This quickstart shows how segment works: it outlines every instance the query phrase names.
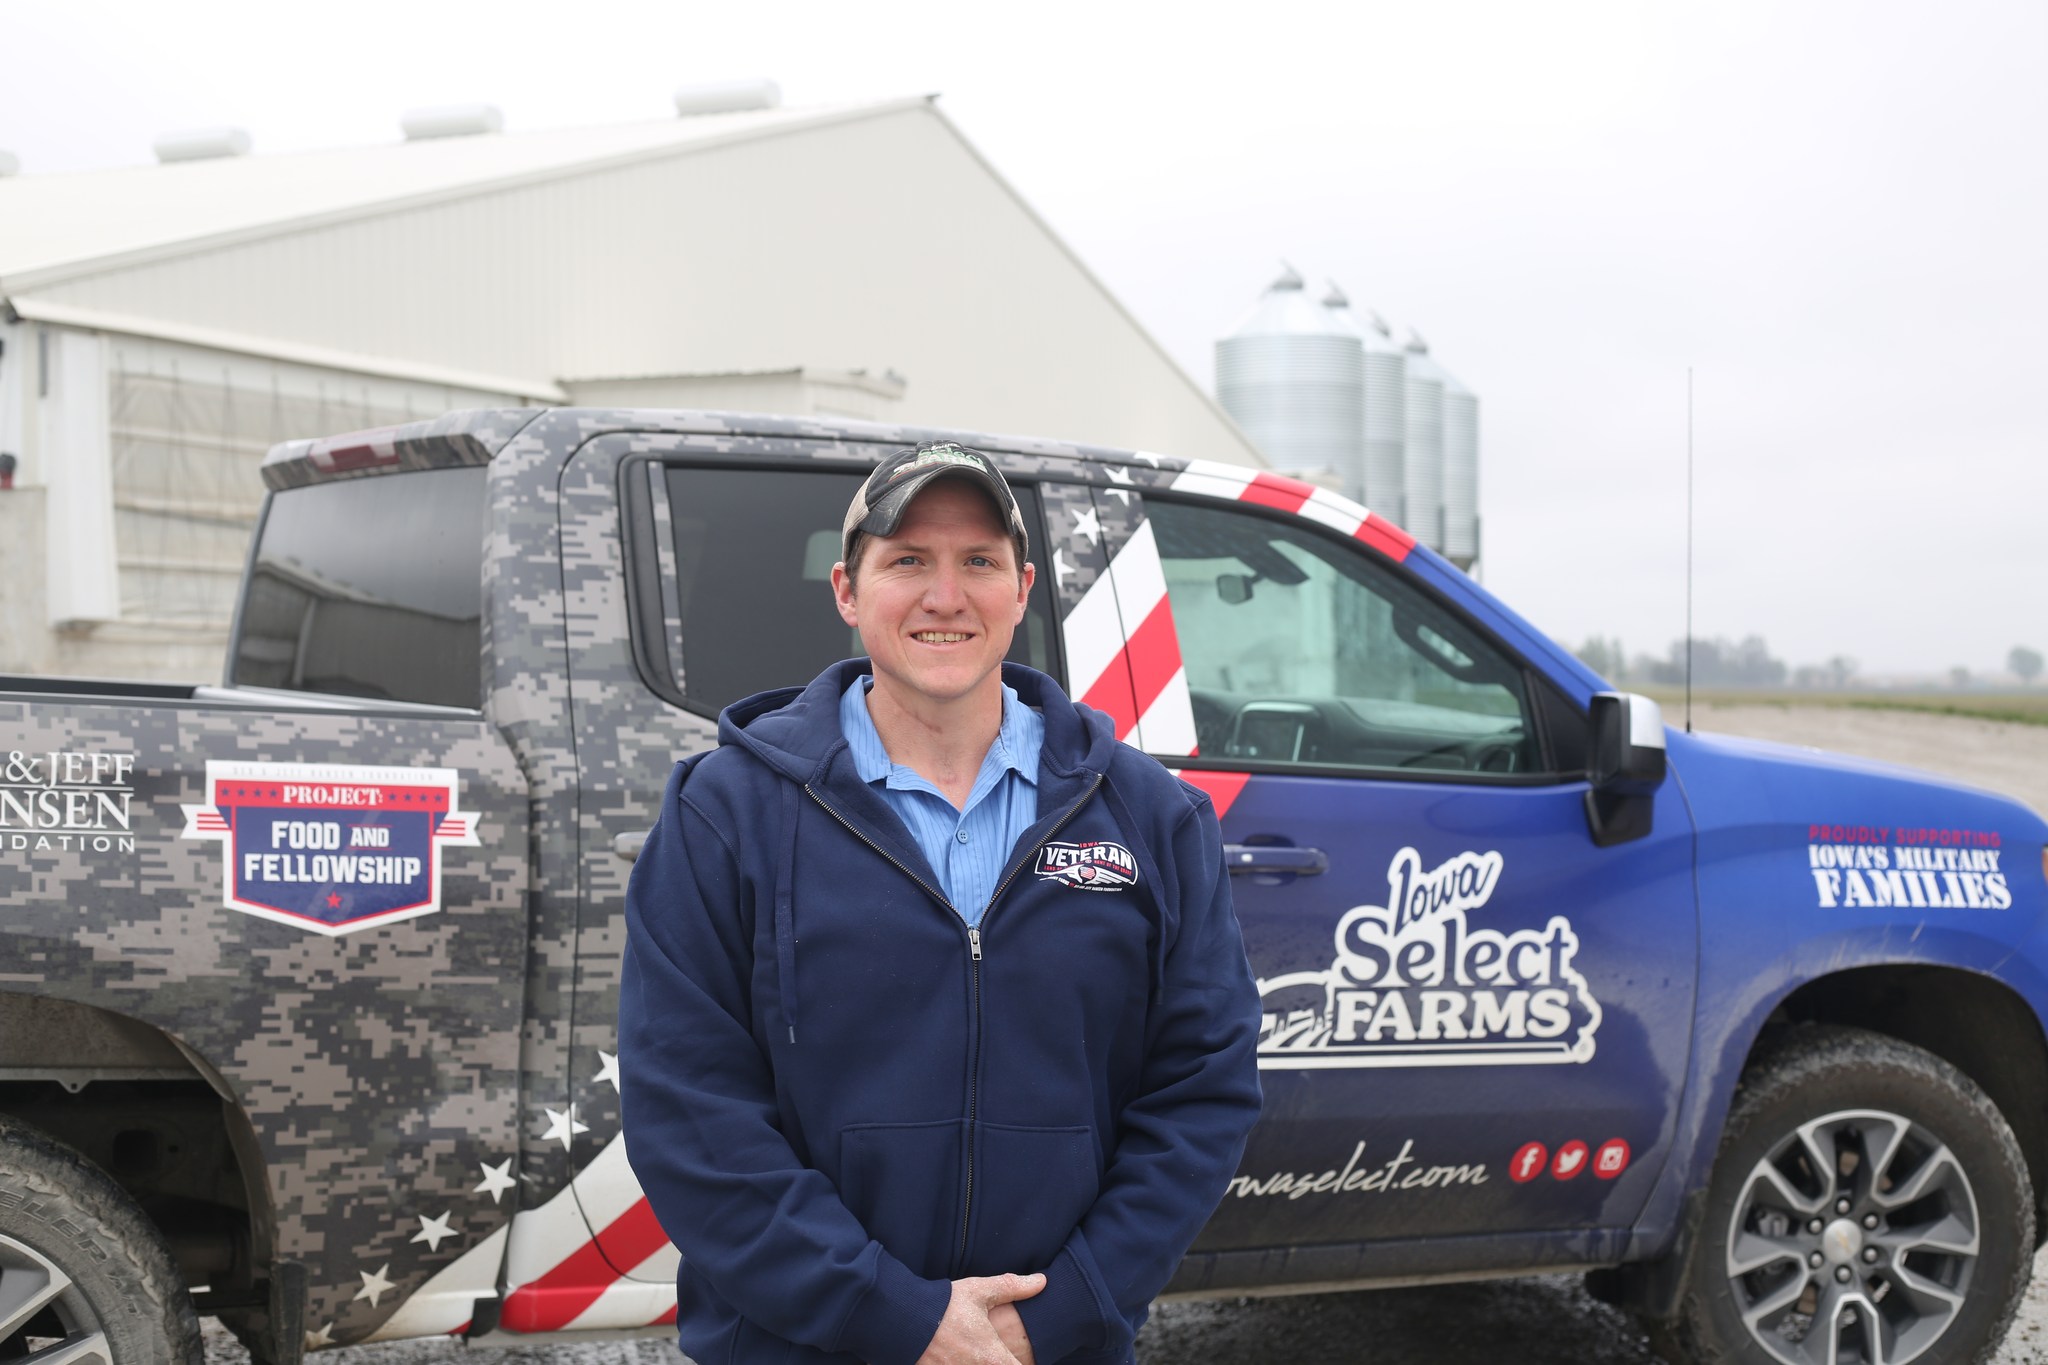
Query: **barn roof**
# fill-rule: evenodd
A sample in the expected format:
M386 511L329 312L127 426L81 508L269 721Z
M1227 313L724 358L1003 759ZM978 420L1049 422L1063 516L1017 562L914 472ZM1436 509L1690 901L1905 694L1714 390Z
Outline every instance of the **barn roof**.
M697 151L705 148L859 119L924 104L925 96L849 104L723 113L626 124L447 137L352 148L231 157L98 171L0 177L0 295L193 251L394 209Z

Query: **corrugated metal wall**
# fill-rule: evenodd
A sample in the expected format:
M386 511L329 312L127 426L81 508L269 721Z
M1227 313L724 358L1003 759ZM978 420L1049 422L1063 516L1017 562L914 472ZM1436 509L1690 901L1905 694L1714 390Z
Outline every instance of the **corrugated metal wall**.
M349 374L134 337L111 337L105 343L114 548L117 566L119 616L63 650L66 671L160 677L146 646L152 642L177 644L174 676L190 676L193 658L216 657L225 643L238 581L264 492L258 471L263 454L277 441L391 424L465 407L506 405L510 396Z

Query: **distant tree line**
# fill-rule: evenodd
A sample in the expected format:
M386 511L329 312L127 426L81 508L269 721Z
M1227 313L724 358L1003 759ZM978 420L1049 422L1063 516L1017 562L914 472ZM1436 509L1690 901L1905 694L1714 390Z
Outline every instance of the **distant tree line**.
M1838 654L1821 663L1792 667L1772 655L1763 637L1752 635L1739 640L1694 637L1692 641L1692 682L1698 688L1764 688L1844 689L1858 681L1858 660ZM1686 642L1673 641L1663 659L1642 652L1631 658L1619 638L1592 636L1575 651L1579 659L1611 682L1671 686L1682 686L1686 679ZM2037 650L2017 645L2008 654L2007 669L2024 684L2031 685L2044 670L2044 656ZM1968 668L1956 667L1948 671L1950 685L1961 688L1974 683Z

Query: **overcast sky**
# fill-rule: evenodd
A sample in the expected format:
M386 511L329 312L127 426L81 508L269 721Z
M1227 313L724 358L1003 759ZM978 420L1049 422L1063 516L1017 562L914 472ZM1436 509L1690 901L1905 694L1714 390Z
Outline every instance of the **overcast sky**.
M677 84L767 74L794 104L939 92L944 109L1194 376L1213 388L1213 347L1286 260L1428 338L1435 356L1481 397L1483 580L1542 629L1573 645L1594 632L1660 655L1684 628L1686 367L1696 370L1696 630L1704 636L1758 633L1792 663L1850 654L1871 673L1997 671L2015 643L2048 650L2048 406L2048 3L1451 3L969 5L604 3L109 3L0 0L0 140L29 174L146 163L157 132L226 123L249 129L260 153L393 140L402 108L479 100L502 107L510 130L664 117Z

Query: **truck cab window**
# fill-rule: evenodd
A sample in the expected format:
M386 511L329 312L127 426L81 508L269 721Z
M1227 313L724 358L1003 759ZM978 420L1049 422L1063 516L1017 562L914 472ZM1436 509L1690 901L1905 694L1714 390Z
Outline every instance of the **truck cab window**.
M709 714L754 692L806 683L829 664L864 653L857 633L841 620L831 599L830 580L845 512L864 475L778 468L729 469L672 465L667 472L667 522L673 529L674 556L663 556L664 572L673 572L680 623L680 686L692 709ZM1052 672L1050 590L1041 582L1007 657ZM1039 526L1035 489L1013 485L1028 526Z
M1521 668L1447 610L1356 549L1284 522L1230 510L1155 500L1148 503L1191 694L1201 756L1273 763L1366 768L1521 773L1538 767Z
M481 705L480 621L486 508L484 467L469 467L354 478L281 491L271 497L248 584L232 660L232 683L475 709Z

